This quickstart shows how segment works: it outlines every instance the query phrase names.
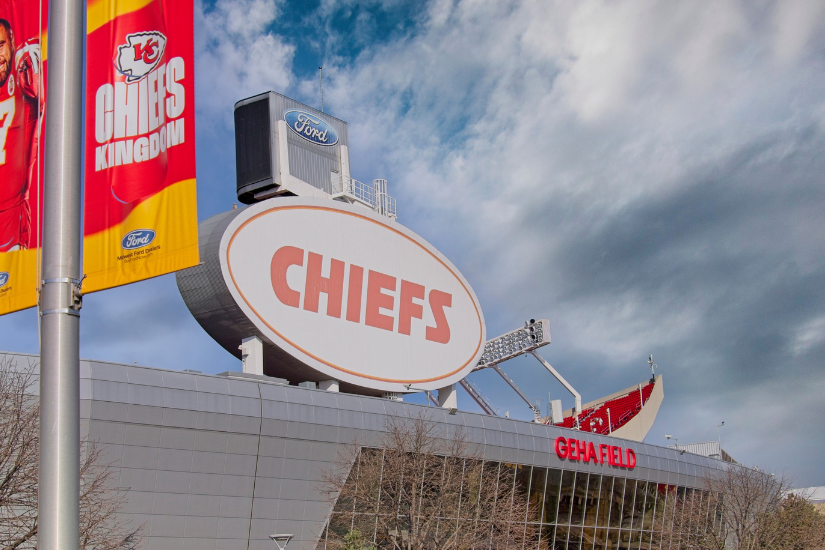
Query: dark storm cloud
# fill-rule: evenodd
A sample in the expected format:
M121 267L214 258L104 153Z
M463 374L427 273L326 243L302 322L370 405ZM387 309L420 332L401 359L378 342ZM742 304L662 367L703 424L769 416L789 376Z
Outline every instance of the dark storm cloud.
M701 322L679 339L686 343L705 343L698 355L711 362L695 383L706 386L721 381L743 385L757 384L778 372L801 374L820 367L808 357L792 358L793 341L800 326L825 311L825 247L821 228L825 197L822 175L825 171L825 138L820 131L807 129L798 134L766 140L747 146L723 161L684 178L671 192L651 197L642 197L603 220L593 220L593 229L584 228L569 237L553 261L563 285L557 295L570 304L599 298L614 301L626 295L643 296L650 318L668 318L667 309L697 310ZM783 150L782 158L776 158L776 150Z

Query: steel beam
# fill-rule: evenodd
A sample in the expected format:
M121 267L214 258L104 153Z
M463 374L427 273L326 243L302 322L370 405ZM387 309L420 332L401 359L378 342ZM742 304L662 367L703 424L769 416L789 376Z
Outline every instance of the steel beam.
M520 389L515 383L498 365L491 366L525 402L534 414L534 421L539 423L541 418L540 411Z
M530 352L574 397L575 401L574 412L574 418L578 419L578 417L581 413L582 407L581 400L581 396L549 363L535 350Z

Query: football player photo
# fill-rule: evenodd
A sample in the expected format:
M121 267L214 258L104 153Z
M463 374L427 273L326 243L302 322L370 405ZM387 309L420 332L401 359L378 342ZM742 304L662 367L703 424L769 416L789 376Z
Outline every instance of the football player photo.
M37 154L39 134L38 128L39 100L39 88L41 84L41 58L39 38L19 40L8 20L0 17L0 252L27 249L31 244L31 212L29 202L30 187L37 184L38 174Z

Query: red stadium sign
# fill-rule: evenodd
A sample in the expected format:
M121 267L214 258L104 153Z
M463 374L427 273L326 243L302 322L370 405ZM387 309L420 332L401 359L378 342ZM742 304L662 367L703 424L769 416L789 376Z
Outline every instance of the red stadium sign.
M555 450L559 458L583 462L593 462L597 464L607 464L611 466L632 469L636 467L636 456L633 449L604 444L599 444L598 449L594 443L571 438L559 437L555 441Z

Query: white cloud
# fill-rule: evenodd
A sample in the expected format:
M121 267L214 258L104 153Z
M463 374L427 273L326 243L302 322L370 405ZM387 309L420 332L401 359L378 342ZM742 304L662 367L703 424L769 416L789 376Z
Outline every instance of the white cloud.
M233 104L241 98L273 89L285 89L292 81L291 64L295 48L270 29L279 15L279 0L219 0L212 9L205 10L202 2L197 2L196 19L199 34L196 45L198 92L198 107L225 124L230 124Z
M746 389L765 384L784 399L796 390L780 373L790 358L778 345L794 327L792 299L814 292L822 276L821 194L817 193L814 159L825 113L823 51L821 2L777 2L761 7L742 1L670 4L650 1L508 2L432 2L418 34L364 50L356 61L329 68L325 94L330 111L349 122L354 173L364 178L388 176L401 218L455 260L481 296L490 331L506 330L523 318L548 315L556 328L552 356L571 366L581 357L604 357L603 368L573 371L592 392L614 371L658 353L676 403L689 408L684 392L709 392L708 400L726 399L717 392L731 383ZM821 326L804 327L792 338L794 354L821 342ZM732 399L714 407L745 418L753 400ZM684 409L669 420L684 421Z
M774 37L774 53L777 60L784 63L788 62L793 63L800 55L805 53L805 49L817 34L821 37L823 25L822 15L825 8L825 3L815 0L786 0L775 5L775 11L773 15Z
M519 257L501 261L509 274L522 268L531 258L522 252L542 248L550 252L564 234L590 224L597 228L615 213L635 201L673 190L688 173L724 158L753 139L795 123L781 105L765 108L775 95L793 93L825 81L820 73L792 83L773 80L768 41L743 3L664 5L654 2L583 2L571 5L539 1L519 4L459 1L449 11L439 3L421 36L369 50L352 68L331 69L327 97L336 112L350 120L353 156L371 159L372 169L390 171L394 192L401 197L400 211L440 209L458 215L479 246L505 241L521 230L525 214L538 204L568 205L572 209L555 220L553 234L522 236L523 245L510 248ZM806 97L798 107L803 113L823 103L820 98ZM805 52L798 48L795 59L799 61Z
M794 356L799 356L809 351L814 347L822 345L825 341L825 316L820 316L809 321L797 328L791 347L791 351Z

